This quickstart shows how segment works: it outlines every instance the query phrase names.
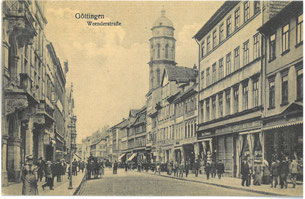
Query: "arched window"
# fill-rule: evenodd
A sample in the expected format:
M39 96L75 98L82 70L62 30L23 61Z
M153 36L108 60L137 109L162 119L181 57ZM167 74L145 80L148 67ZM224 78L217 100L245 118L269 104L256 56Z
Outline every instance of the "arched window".
M170 45L166 44L165 49L165 58L168 58L168 50L169 46Z
M160 58L160 44L158 44L157 47L157 57Z

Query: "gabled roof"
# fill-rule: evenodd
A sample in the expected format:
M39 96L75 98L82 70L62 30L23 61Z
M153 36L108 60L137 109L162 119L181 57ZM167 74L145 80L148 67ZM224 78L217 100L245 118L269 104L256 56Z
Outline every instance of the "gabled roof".
M196 94L198 91L196 91L196 88L197 84L194 84L194 85L187 89L186 91L182 92L177 96L176 97L174 101L175 103L178 102L179 102L187 98L192 95Z
M146 113L144 112L142 113L141 113L134 124L135 126L146 122Z
M197 71L191 68L179 66L165 65L163 76L161 84L162 85L164 78L165 75L169 76L168 77L168 81L185 82L196 81Z

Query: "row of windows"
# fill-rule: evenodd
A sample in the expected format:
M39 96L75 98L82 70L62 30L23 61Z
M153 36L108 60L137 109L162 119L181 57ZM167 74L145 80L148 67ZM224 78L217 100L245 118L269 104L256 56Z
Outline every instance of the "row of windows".
M234 49L233 59L233 63L234 65L232 67L232 52L228 53L225 57L225 70L224 67L224 58L221 58L218 62L218 74L217 72L216 61L212 66L212 70L209 66L206 70L206 81L204 80L205 78L205 73L204 69L201 73L201 88L204 88L204 84L206 84L206 87L225 77L229 75L233 72L239 69L240 69L240 46L239 46ZM261 48L260 41L260 34L257 33L257 34L253 36L253 61L261 56L260 51L260 46ZM243 66L246 66L250 61L249 39L247 41L243 43Z
M211 42L211 37L209 34L206 39L206 40L203 41L201 45L201 56L202 58L226 38L224 37L228 37L233 33L232 16L230 15L226 20L226 31L225 33L224 27L224 23L219 24L218 33L217 35L217 28L213 31L212 36L212 40ZM241 25L241 15L240 6L235 9L234 14L234 25L236 31ZM243 5L244 13L244 23L246 23L250 18L250 3L249 1L245 1ZM260 11L260 1L255 1L253 2L254 6L254 15ZM218 41L217 39L218 36Z
M290 48L290 31L291 33L290 23L286 24L281 28L282 52L282 53L286 53ZM297 45L303 42L303 14L301 14L301 15L297 17L296 24L296 45ZM269 37L269 60L271 61L275 59L276 57L276 32Z
M169 58L169 44L166 44L164 48L165 53L164 58L167 58L165 59ZM157 52L157 57L158 59L161 58L161 46L159 42L157 45L157 50L156 48ZM155 49L153 45L151 45L151 51L152 55L151 53L152 58L154 57L155 53ZM175 47L173 44L171 51L172 50L173 53L175 48Z
M233 89L227 89L224 91L217 94L200 102L200 116L201 122L207 121L222 117L228 115L236 113L240 111L246 110L250 108L249 105L249 100L252 100L252 106L256 108L259 104L259 83L258 78L252 79L252 85L249 85L249 81L245 81L237 86L234 86ZM252 99L249 98L249 86L252 86ZM242 95L242 102L238 101L240 100L239 95ZM242 103L242 110L239 110L240 103ZM218 105L218 110L216 110L216 102ZM240 85L242 89L242 94L240 91ZM233 109L233 112L231 112L231 105ZM233 104L232 104L231 100L233 100ZM204 102L205 100L205 108L204 106ZM217 96L218 98L218 103L217 101ZM224 111L225 108L225 113Z
M289 84L288 77L288 71L283 71L281 74L281 105L285 105L289 103L289 95L288 82ZM296 89L297 95L297 100L298 100L302 101L303 97L303 69L301 68L297 70L296 75L297 85ZM275 78L274 76L270 78L269 79L269 109L275 108L275 99L276 98L275 91L276 93L275 84Z

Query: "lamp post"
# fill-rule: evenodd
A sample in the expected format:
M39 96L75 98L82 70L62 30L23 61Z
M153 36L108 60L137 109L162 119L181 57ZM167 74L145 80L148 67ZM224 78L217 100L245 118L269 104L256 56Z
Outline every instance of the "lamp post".
M69 174L70 172L69 176L70 174L69 181L69 185L68 189L73 189L72 182L72 157L73 159L72 155L73 157L72 148L72 142L71 144L70 148L71 146L70 151L70 170Z

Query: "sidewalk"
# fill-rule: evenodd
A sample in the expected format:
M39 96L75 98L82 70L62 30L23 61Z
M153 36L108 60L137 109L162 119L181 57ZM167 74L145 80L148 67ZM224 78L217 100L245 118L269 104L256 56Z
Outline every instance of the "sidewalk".
M241 184L241 179L237 178L227 177L222 177L219 181L218 177L207 180L206 175L202 174L200 174L196 178L194 174L190 173L186 179L185 174L184 172L183 176L183 178L174 177L174 174L170 175L169 175L165 172L161 172L160 176L164 177L193 182L201 183L226 188L245 191L253 192L266 195L267 196L298 196L302 197L303 195L303 185L298 185L293 190L291 182L288 184L288 188L286 189L280 189L280 186L277 186L277 188L271 188L270 185L262 185L258 186L251 184L251 186L249 187L244 186L244 188ZM157 175L159 174L155 174L151 171L149 171L148 174L153 175ZM141 171L145 174L147 173L143 171Z
M68 175L63 176L63 178L62 182L57 182L55 176L54 183L54 190L50 190L49 187L45 187L44 191L41 186L45 183L44 178L43 178L42 182L38 182L38 189L39 195L46 196L50 195L55 196L72 196L80 185L85 175L85 170L84 173L79 172L77 176L72 176L72 185L73 189L68 189L69 185ZM21 195L22 191L22 183L15 183L17 184L12 184L6 187L2 187L2 195L7 195L14 196Z

